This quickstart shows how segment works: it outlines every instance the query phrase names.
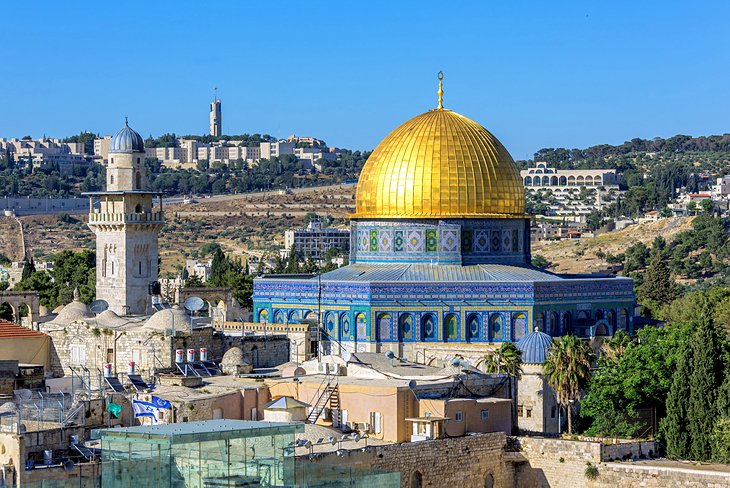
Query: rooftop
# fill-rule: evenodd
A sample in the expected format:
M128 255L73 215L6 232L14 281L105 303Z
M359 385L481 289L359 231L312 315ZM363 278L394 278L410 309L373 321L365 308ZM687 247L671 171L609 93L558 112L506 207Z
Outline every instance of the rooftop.
M273 434L295 434L304 430L303 424L297 423L233 420L213 420L144 426L108 429L102 429L98 432L103 436L131 438L170 440L174 443L183 443L199 439L200 436L206 434L212 438L219 438L252 437Z
M0 319L0 339L24 338L33 337L47 337L47 335L41 332L35 331L9 321Z

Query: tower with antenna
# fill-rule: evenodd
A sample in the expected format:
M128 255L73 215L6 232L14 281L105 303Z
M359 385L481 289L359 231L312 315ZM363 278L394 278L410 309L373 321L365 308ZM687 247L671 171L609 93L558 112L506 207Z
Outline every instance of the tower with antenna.
M217 87L214 87L214 99L210 105L210 135L216 137L220 137L222 134L222 124L221 105L221 101L217 97Z

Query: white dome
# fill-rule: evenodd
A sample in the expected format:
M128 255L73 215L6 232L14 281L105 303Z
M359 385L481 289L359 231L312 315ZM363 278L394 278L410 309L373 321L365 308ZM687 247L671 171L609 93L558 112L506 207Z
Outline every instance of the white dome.
M74 300L62 308L54 320L57 323L70 324L77 321L86 321L86 320L94 317L94 313L90 311L86 304L78 300Z
M145 325L145 327L162 331L172 331L174 323L174 326L176 333L188 330L190 326L190 316L178 305L174 305L173 308L161 310L152 315Z

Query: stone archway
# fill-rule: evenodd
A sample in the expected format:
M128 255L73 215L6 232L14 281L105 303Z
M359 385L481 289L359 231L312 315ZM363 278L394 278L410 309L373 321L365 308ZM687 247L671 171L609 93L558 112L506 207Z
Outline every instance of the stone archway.
M0 304L7 303L12 309L14 322L19 323L21 322L19 315L19 313L25 306L27 308L31 323L37 323L39 320L39 309L40 305L39 300L39 296L37 292L24 291L20 292L11 292L5 291L0 293Z
M186 299L194 296L198 297L207 302L212 318L213 324L220 324L222 318L211 311L215 309L221 310L226 321L244 321L243 318L244 311L237 302L233 298L230 288L184 288L179 291L179 303L182 307Z

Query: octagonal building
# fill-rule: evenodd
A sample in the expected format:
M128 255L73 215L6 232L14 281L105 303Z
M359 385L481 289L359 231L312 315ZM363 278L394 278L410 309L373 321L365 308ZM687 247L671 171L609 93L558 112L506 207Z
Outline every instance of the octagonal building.
M358 181L355 213L351 215L350 265L318 276L267 275L254 280L254 317L256 321L282 324L307 320L321 324L327 353L342 350L378 352L390 349L399 356L420 362L461 352L479 357L491 343L518 341L534 328L555 337L569 333L588 338L613 335L618 328L633 333L634 296L632 279L610 275L560 275L530 266L530 217L525 214L525 194L522 179L509 152L488 130L469 118L442 107L440 88L438 107L410 119L387 135L368 158Z

